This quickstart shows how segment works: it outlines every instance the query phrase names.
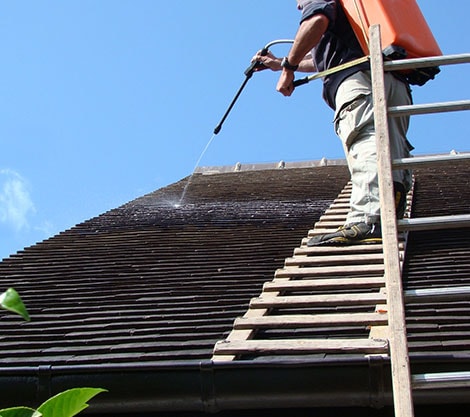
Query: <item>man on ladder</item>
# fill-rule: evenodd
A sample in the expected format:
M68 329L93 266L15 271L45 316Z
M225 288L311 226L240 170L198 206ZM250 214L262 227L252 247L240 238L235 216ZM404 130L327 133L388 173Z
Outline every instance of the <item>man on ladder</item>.
M368 61L342 70L342 65L365 55L344 12L340 0L297 0L297 6L302 14L299 27L292 46L287 56L282 59L275 57L270 51L266 56L259 53L252 59L263 64L259 69L268 68L274 71L282 71L276 89L285 96L290 96L294 90L294 71L311 72L328 70L334 68L341 69L323 78L323 97L327 104L335 111L334 118L335 131L341 140L351 175L352 189L350 208L345 225L334 232L315 236L310 239L306 245L376 243L381 243L380 216L380 202L378 184L376 142L375 134L370 67ZM389 125L392 159L409 157L412 147L406 138L409 122L409 116L389 118ZM412 103L410 87L404 78L397 74L387 73L385 77L386 97L388 106L408 105ZM411 185L411 174L408 170L394 171L393 177L398 217L402 217L405 209L407 192Z

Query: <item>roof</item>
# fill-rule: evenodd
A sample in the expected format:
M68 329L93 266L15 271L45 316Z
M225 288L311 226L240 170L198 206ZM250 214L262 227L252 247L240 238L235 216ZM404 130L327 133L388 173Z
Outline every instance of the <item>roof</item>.
M33 320L27 324L10 315L1 315L0 388L11 395L2 396L0 407L36 401L65 387L91 385L109 388L111 394L98 405L97 411L116 412L116 402L125 401L131 411L240 408L238 397L244 389L258 392L258 398L246 399L245 407L259 403L259 385L255 375L263 375L263 393L273 392L287 404L292 402L293 389L298 391L297 406L312 406L311 401L319 401L318 383L304 389L298 374L310 369L318 375L357 376L367 387L361 395L366 403L387 403L387 387L374 397L370 392L370 369L380 380L387 372L369 358L319 356L302 365L275 358L214 365L211 360L214 344L228 335L236 318L244 314L251 299L259 295L263 286L283 264L348 181L349 173L345 165L310 166L288 168L242 170L217 173L212 169L182 180L87 221L14 255L0 263L0 280L2 288L13 286L20 292ZM411 354L418 362L446 368L470 363L470 301L458 299L437 306L417 302L407 306ZM405 287L470 285L470 241L466 230L411 232L405 265ZM468 210L470 164L464 163L417 169L413 215L417 217L442 214L461 214ZM322 404L330 405L342 397L345 405L358 400L345 398L346 386L337 385ZM269 382L264 378L271 373L290 381L292 387L282 396L275 378ZM186 185L184 201L180 200Z

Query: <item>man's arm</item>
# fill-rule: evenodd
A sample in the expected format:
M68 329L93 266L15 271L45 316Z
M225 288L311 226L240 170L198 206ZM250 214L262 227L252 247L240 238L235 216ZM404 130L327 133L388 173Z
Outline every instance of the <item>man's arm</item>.
M302 22L295 37L293 45L288 54L288 62L293 66L298 65L303 61L305 57L319 42L328 27L329 21L325 15L321 14L317 14ZM283 68L276 89L285 96L290 96L294 89L293 83L294 79L294 72L290 70Z

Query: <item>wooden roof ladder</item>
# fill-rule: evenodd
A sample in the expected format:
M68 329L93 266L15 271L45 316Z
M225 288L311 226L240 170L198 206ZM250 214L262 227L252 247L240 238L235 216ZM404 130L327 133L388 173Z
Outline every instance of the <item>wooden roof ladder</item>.
M413 417L412 388L416 389L470 386L470 372L461 372L441 374L410 375L404 304L404 300L438 300L455 295L455 291L470 293L470 287L438 288L403 291L401 271L406 245L406 231L434 228L470 226L470 215L411 219L408 212L404 220L396 221L387 118L394 115L470 109L470 101L438 104L387 108L385 98L384 71L399 69L470 62L470 55L462 55L383 62L380 41L380 28L375 26L371 28L371 60L374 88L374 109L377 135L383 243L371 245L329 246L307 247L305 237L300 247L295 249L293 257L285 259L285 266L275 272L273 280L265 283L261 295L252 299L244 316L236 319L231 332L214 346L213 360L219 362L249 359L253 357L286 356L308 361L313 355L325 356L352 355L358 356L378 355L390 357L395 413L397 417ZM336 200L308 233L308 237L334 231L345 222L350 206L351 183L344 188ZM422 165L445 160L456 161L470 156L466 155L424 158L420 157L393 161L394 168ZM408 201L412 199L413 189L408 195Z
M470 227L470 215L460 215L400 220L396 221L392 173L392 169L425 165L446 160L469 159L469 154L444 157L412 158L392 161L391 156L387 118L396 116L444 112L470 109L470 100L446 103L387 107L386 103L384 81L384 71L387 71L470 62L470 54L394 61L384 63L381 44L380 27L376 25L370 28L371 67L373 84L374 110L377 139L378 164L385 277L387 295L390 357L392 370L392 381L395 413L396 417L410 417L414 416L412 393L412 389L426 389L470 386L470 372L465 371L452 373L411 375L410 370L406 330L404 299L408 295L403 293L398 245L398 231L424 230L445 228ZM448 289L433 289L427 295L442 297ZM469 291L470 287L459 288L459 291Z

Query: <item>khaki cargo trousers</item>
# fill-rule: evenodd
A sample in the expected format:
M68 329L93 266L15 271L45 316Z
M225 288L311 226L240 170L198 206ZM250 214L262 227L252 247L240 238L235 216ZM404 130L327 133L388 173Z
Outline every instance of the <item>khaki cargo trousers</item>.
M351 174L352 190L350 203L351 207L345 225L361 222L371 224L380 222L380 205L377 166L377 153L373 111L372 88L370 71L361 71L352 75L343 81L338 89L336 97L336 111L334 120L335 130L342 142L348 165ZM392 159L409 157L412 147L406 137L409 124L409 116L388 118ZM412 102L409 86L389 73L385 73L385 91L388 106L407 105ZM393 171L393 181L403 184L407 192L411 185L411 172L407 170Z

